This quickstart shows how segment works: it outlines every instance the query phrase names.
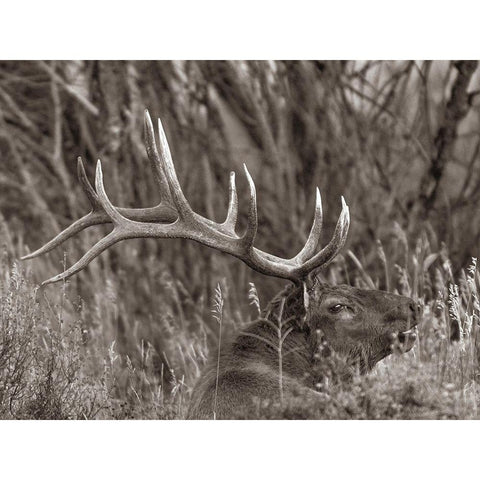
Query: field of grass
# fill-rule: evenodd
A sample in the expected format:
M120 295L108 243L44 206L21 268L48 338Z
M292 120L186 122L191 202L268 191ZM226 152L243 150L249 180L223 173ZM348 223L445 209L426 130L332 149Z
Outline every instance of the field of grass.
M195 210L217 221L226 214L229 170L240 172L245 161L257 185L259 222L256 246L279 256L290 257L304 244L312 218L315 184L323 191L326 240L333 230L340 208L340 195L344 195L351 209L352 223L347 246L323 274L327 282L383 289L412 297L422 303L425 311L416 346L406 355L395 354L380 363L371 373L347 383L335 382L336 358L327 361L325 382L318 386L323 400L311 406L300 399L258 405L258 418L477 418L479 293L480 279L476 264L480 234L479 106L469 94L469 81L476 82L475 63L443 62L0 62L0 418L71 419L183 419L193 386L208 358L215 354L219 341L218 309L221 304L223 339L254 319L285 282L252 272L240 261L185 240L132 240L116 245L67 282L39 288L40 282L62 271L82 255L109 227L91 228L46 256L27 262L18 261L89 210L75 175L77 156L82 155L91 180L96 158L102 158L107 193L116 205L142 208L159 202L143 148L142 121L144 107L162 117L182 187ZM245 225L247 183L239 173L240 229Z
M2 266L0 309L1 334L0 341L0 417L5 418L64 419L178 419L184 416L192 388L207 358L214 353L218 343L217 311L221 304L225 334L240 327L233 319L245 319L249 310L255 315L259 300L251 285L250 295L234 301L240 306L231 307L230 294L232 288L225 281L211 300L206 298L204 304L191 302L188 312L180 305L187 303L185 287L166 277L158 290L159 295L168 297L178 303L161 310L149 319L123 317L130 295L107 288L87 303L74 294L71 284L38 288L23 265L9 265L4 254ZM383 361L367 376L356 376L349 382L334 382L336 362L332 357L325 365L325 381L318 387L322 395L313 405L301 398L258 404L258 417L268 419L312 418L335 419L462 419L478 417L479 349L476 341L480 306L478 302L479 276L475 262L453 282L448 259L430 252L424 244L408 256L412 269L398 267L395 282L404 294L417 298L424 306L424 318L419 328L419 338L414 348L406 354L395 354ZM357 284L376 284L374 280L361 270ZM211 310L212 323L202 321L206 310Z

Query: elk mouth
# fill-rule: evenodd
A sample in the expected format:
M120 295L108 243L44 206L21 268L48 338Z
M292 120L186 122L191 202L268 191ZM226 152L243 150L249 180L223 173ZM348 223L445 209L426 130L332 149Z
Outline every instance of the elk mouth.
M416 324L408 330L400 331L397 335L397 339L403 352L407 352L413 348L415 342L418 334L417 326Z

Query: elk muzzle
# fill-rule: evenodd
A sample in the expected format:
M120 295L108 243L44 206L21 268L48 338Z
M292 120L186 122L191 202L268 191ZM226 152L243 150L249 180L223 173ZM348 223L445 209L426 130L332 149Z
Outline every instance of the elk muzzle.
M386 316L386 321L393 330L389 334L389 338L393 344L397 343L403 353L412 349L417 337L417 326L421 319L423 311L422 306L418 303L410 299L407 299L388 312Z

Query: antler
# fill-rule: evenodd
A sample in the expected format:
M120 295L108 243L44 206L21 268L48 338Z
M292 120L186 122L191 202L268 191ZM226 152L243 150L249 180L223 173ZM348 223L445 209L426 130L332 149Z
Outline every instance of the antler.
M296 256L290 259L284 259L259 250L253 246L258 226L256 192L255 185L245 165L244 168L249 187L249 203L247 228L242 237L236 234L238 203L235 182L235 174L231 172L230 177L228 213L224 223L217 223L194 212L185 197L178 181L167 140L160 120L158 121L159 137L159 150L156 145L153 126L149 113L145 110L146 149L161 197L161 201L156 207L141 209L118 208L112 205L105 191L100 159L96 166L95 191L87 178L81 159L78 159L78 177L92 206L91 212L75 222L40 249L22 258L29 259L50 251L85 228L102 223L112 223L114 228L109 234L97 243L78 261L64 272L45 281L43 285L65 279L79 272L106 249L120 241L132 238L187 238L234 256L240 259L255 270L267 275L288 279L298 283L314 269L328 264L338 253L346 241L350 220L348 207L342 196L342 210L335 229L333 237L326 247L315 254L319 241L322 227L322 210L320 192L316 188L316 203L314 221L306 244Z

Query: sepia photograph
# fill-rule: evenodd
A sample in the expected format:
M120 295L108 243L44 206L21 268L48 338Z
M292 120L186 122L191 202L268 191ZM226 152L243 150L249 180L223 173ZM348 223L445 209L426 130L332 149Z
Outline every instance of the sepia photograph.
M123 478L161 476L167 478L326 477L404 478L406 468L422 478L444 474L464 478L475 450L480 403L480 69L470 18L464 18L451 30L445 12L428 33L420 17L404 6L393 23L358 5L347 11L327 7L320 21L314 9L246 5L236 11L207 3L189 8L150 6L131 17L132 8L119 7L118 19L101 6L96 17L88 1L75 19L56 17L46 5L33 6L21 29L11 19L2 34L15 48L0 53L0 443L13 477Z
M480 231L480 69L477 61L9 61L0 63L2 265L0 415L8 419L478 419L480 353L478 349L479 279L477 260Z

